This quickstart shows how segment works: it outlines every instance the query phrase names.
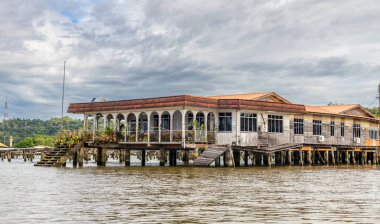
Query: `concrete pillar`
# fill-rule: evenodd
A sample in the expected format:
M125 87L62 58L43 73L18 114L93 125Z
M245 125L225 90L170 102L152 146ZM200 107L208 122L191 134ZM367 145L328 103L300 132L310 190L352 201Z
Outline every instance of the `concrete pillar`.
M334 156L335 152L333 150L329 152L331 152L331 161L334 166L335 164L335 154Z
M186 130L187 130L185 121L186 117L186 111L184 110L182 111L181 112L182 118L181 122L182 136L182 142L184 148L186 144Z
M254 152L252 152L252 166L255 166L256 164L256 156Z
M79 167L83 167L84 155L84 153L85 149L81 147L79 150L78 161L78 163Z
M288 164L288 165L292 165L292 151L290 150L287 151L288 157L288 162L287 160Z
M232 165L232 158L231 151L229 150L225 152L224 155L224 166L227 167L231 167Z
M158 141L161 142L161 113L158 113L159 120L158 133Z
M106 148L100 148L102 147L98 148L97 149L97 165L100 166L106 166L107 156L106 152Z
M353 149L351 152L351 164L355 165L356 163L355 152Z
M141 151L141 166L145 166L146 160L146 150L144 149L142 150Z
M160 162L160 166L165 166L167 158L166 150L164 149L160 149L160 153L159 155L160 159L159 157Z
M341 161L341 158L342 156L340 152L340 150L339 152L337 148L336 151L336 158L335 162L338 166Z
M302 149L300 149L299 152L299 163L302 167L304 164L304 155Z
M266 165L270 167L271 167L272 163L272 153L270 153L266 155L267 157L266 156L267 160L267 164Z
M310 167L312 164L312 154L311 150L308 150L307 153L307 162Z
M170 133L169 131L170 137L170 142L173 142L173 125L174 121L173 123L174 115L174 113L170 113Z
M126 149L124 153L124 156L125 166L129 166L131 165L130 158L131 154L130 149Z
M329 150L325 151L324 156L326 158L324 158L326 166L327 165L329 164L329 151L327 151Z

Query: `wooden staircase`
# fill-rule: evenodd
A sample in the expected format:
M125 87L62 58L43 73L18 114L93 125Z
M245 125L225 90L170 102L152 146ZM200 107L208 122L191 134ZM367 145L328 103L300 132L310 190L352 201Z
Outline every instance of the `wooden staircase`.
M193 166L202 167L207 167L220 156L228 150L229 150L229 148L225 146L221 146L211 145L206 148L206 149L198 158L194 160L193 165Z
M34 166L51 167L55 167L64 166L69 157L68 158L69 149L67 148L62 148L64 147L60 148L56 148L49 152L43 156L42 156L40 161L35 164L34 165Z
M259 150L260 148L264 148L269 146L269 136L268 132L260 132L258 135L258 146Z

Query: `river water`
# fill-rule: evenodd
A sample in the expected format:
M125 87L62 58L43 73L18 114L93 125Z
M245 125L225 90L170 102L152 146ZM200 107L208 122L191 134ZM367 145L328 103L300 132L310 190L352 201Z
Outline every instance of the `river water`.
M0 223L217 223L339 223L343 222L360 223L380 223L380 167L366 166L292 167L252 168L200 168L178 167L117 167L118 163L110 161L110 167L98 168L93 165L82 168L46 168L34 167L31 162L25 163L20 159L15 159L10 162L0 161Z

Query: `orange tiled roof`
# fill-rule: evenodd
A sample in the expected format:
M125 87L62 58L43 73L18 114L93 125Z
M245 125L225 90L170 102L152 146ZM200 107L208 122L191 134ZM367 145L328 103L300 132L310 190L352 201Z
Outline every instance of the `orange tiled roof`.
M239 99L250 100L254 100L260 98L269 94L271 94L271 92L259 92L261 93L256 93L238 94L231 94L225 95L213 96L209 96L209 98L220 99Z
M371 116L374 116L359 104L346 104L344 105L340 105L322 106L315 106L305 105L305 108L306 112L315 113L319 113L340 115L347 111L355 108L359 108L360 109L365 113Z
M275 93L276 92L260 92L256 93L238 94L233 94L214 96L208 96L208 98L216 99L220 100L221 99L231 99L250 100L260 100L265 97L270 96L271 96L278 99L280 102L289 103L290 103L289 101Z

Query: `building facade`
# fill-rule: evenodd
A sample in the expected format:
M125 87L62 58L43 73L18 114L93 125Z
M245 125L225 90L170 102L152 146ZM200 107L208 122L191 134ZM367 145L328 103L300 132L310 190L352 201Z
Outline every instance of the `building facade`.
M352 105L315 106L295 104L272 92L263 93L243 94L203 97L187 95L127 100L70 104L68 112L84 115L84 127L87 133L86 141L94 143L102 140L98 138L103 132L114 132L115 138L106 141L127 145L136 144L149 146L172 145L176 147L189 148L207 147L207 145L228 145L245 148L253 148L264 149L283 145L300 144L305 148L312 147L332 147L343 148L347 147L368 148L380 146L379 139L379 119L358 104Z

